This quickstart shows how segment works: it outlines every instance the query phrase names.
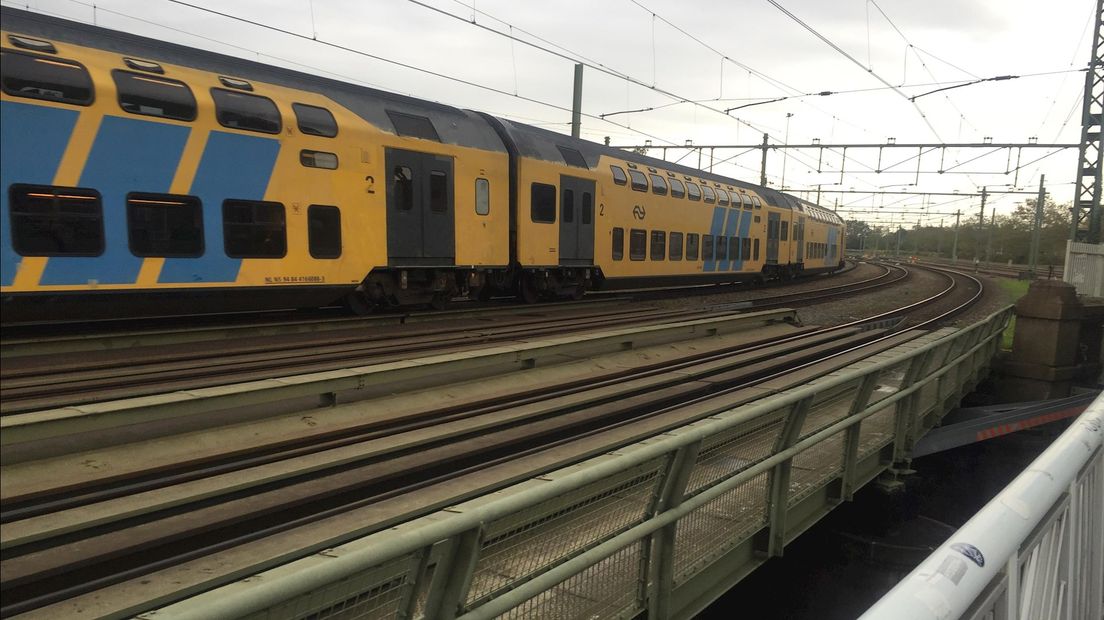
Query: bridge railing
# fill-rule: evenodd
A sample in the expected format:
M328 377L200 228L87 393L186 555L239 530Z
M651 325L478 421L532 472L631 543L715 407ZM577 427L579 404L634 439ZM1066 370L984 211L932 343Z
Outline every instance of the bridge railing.
M1029 467L863 616L863 620L996 619L1099 620L1104 614L1104 398L1100 397L1049 447Z
M589 460L297 560L152 611L150 618L456 618L632 617L646 610L650 617L689 617L838 504L900 457L985 374L1011 313L1008 308L970 327L929 333L795 388L776 393L766 384L763 398L735 408L707 411L698 421Z

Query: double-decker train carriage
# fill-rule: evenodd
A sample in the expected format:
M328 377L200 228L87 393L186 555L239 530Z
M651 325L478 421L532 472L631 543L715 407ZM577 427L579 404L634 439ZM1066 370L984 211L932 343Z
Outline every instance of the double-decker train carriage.
M556 295L577 296L595 287L648 286L784 277L837 268L843 225L833 213L780 192L479 113L78 23L3 7L0 112L0 289L4 321L93 318L153 314L321 306L343 300L359 311L382 305L442 302L458 294L515 293L527 300Z

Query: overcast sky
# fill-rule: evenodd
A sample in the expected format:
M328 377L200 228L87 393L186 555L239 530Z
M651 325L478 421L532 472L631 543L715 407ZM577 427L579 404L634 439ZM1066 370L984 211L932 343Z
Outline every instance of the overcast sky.
M841 53L767 0L570 0L546 2L519 0L188 0L191 4L262 24L254 25L168 0L94 0L32 0L2 3L332 77L569 132L574 60L585 61L582 137L624 144L757 144L767 131L773 143L897 143L1021 142L1078 143L1085 72L1092 36L1094 0L776 0L778 4L847 54ZM822 205L881 210L883 214L840 214L883 223L903 221L912 226L925 210L934 214L962 210L976 219L980 198L829 194L829 189L959 192L1018 189L1035 192L1044 173L1050 195L1060 204L1073 201L1077 150L1024 149L1016 178L1017 152L1001 151L967 163L988 150L947 151L943 165L956 173L915 175L917 150L886 149L881 166L901 173L858 174L877 167L878 152L850 150L841 184L839 151L771 151L768 166L769 185L797 191L823 186ZM759 181L760 151L717 150L714 171L752 182ZM1019 79L981 83L909 100L913 96L961 82L1013 74ZM989 203L1005 214L1028 196L993 194ZM483 86L474 86L336 48L329 43ZM699 153L674 148L667 156L697 166ZM941 153L934 151L920 160L921 170L939 170ZM924 223L952 225L954 216L928 215ZM507 38L503 33L557 52L567 59ZM782 97L787 99L721 113L725 109ZM598 119L598 115L643 108L656 109ZM799 96L823 91L838 92L830 96ZM916 215L884 214L904 209Z

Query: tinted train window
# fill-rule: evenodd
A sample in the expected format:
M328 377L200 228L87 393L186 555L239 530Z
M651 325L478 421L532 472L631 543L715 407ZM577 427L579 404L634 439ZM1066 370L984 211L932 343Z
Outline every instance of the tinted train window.
M670 234L669 251L669 260L675 261L678 260L682 260L683 246L683 233L677 232L673 232Z
M392 195L397 210L408 211L413 209L413 184L412 171L409 167L403 166L396 166L393 171L392 184Z
M715 258L718 260L727 260L727 238L722 236L717 236L715 239Z
M10 219L12 227L12 244L14 251L23 256L96 256L103 253L104 245L102 202L99 193L92 189L14 184L10 188Z
M630 236L629 247L630 255L630 259L636 261L643 261L646 257L647 231L640 229L630 229Z
M689 233L686 237L686 260L690 261L694 261L698 260L699 254L699 235L696 233Z
M565 162L569 165L586 169L590 169L581 153L578 150L560 145L556 145L561 154Z
M623 169L614 165L610 166L614 182L618 185L625 185L627 182L627 177Z
M760 239L756 237L753 241L753 260L758 262L760 255Z
M129 193L127 197L127 215L129 247L134 256L179 257L196 257L204 254L204 237L201 201L193 196L141 193Z
M223 221L224 243L226 254L233 258L280 258L286 255L286 228L284 204L272 202L237 200L223 201Z
M562 193L562 197L561 218L564 223L570 223L574 222L574 192L570 189L565 189Z
M311 205L308 209L308 234L309 250L312 257L319 259L332 259L340 257L342 250L342 243L340 210L334 206Z
M781 224L780 240L784 241L788 241L789 222L783 221Z
M435 170L430 172L430 209L434 212L447 212L449 204L448 178L445 172Z
M685 197L685 187L682 182L677 179L670 179L670 186L671 196L675 198L681 198Z
M302 166L325 169L337 169L338 165L338 159L336 154L328 152L305 150L300 150L300 162Z
M653 193L661 195L667 195L667 183L662 177L652 174L654 175L650 175Z
M689 200L693 201L697 201L701 199L701 191L698 185L692 182L686 182L688 196Z
M635 170L629 170L629 174L631 178L631 188L636 191L646 192L648 189L648 184L647 179L643 173Z
M93 100L93 87L91 77L83 66L73 61L53 57L47 58L5 51L0 54L0 83L4 92L10 95L80 105L90 105Z
M703 260L712 260L714 257L714 238L710 235L703 235L702 237L701 256Z
M282 123L279 111L273 101L265 97L237 92L216 88L212 88L211 93L214 100L217 120L221 125L229 128L275 134L281 133Z
M704 202L709 203L714 203L716 199L716 196L712 188L703 185L702 190Z
M761 209L762 207L760 199L756 196L752 196L751 198L755 209Z
M408 114L391 110L385 111L392 122L398 136L409 136L432 140L440 142L439 136L431 120L427 117Z
M718 198L717 202L721 206L726 206L729 204L729 200L728 195L726 191L721 189L716 190Z
M489 215L489 180L484 178L477 178L475 182L475 210L477 215Z
M592 216L593 211L592 196L590 192L584 192L582 196L582 217L581 221L583 225L588 225L592 223L593 215Z
M654 261L661 261L665 259L666 251L666 232L653 230L651 233L651 249L650 258Z
M740 248L740 239L736 237L729 237L729 250L728 254L730 259L735 261L741 259Z
M624 251L624 229L616 226L612 231L611 249L612 253L612 260L619 261L623 259Z
M196 101L190 89L182 82L165 78L142 75L120 70L113 70L112 75L117 88L119 105L126 112L185 121L195 120L197 111Z
M338 132L338 127L332 113L325 108L298 103L292 103L292 109L296 116L298 129L304 134L326 137L335 137Z
M552 185L537 183L533 183L531 187L531 218L533 222L544 223L554 223L556 220L556 187Z
M752 255L751 250L751 238L742 238L742 260L751 260Z

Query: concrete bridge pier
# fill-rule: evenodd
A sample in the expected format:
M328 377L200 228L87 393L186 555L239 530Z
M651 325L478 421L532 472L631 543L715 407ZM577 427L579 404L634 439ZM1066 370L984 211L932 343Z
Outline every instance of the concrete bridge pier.
M1015 307L1016 325L1011 356L1002 364L1001 399L1007 402L1054 399L1069 396L1073 384L1081 373L1080 365L1083 359L1080 343L1084 308L1077 296L1075 286L1052 280L1038 280L1031 283L1027 294L1018 301Z

